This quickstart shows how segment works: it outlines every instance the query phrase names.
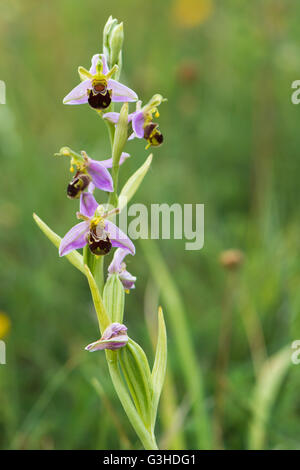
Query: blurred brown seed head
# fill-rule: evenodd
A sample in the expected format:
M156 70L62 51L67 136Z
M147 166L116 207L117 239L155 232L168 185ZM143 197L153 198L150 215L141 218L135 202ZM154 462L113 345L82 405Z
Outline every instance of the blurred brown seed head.
M197 81L199 76L198 66L197 62L196 62L192 60L185 60L181 62L180 63L177 69L177 80L180 82L188 83L192 83Z
M243 262L244 258L244 254L240 250L236 249L229 249L231 250L226 250L221 253L220 256L220 263L224 268L229 269L235 269L239 267L240 267Z
M1 220L0 221L0 228L8 229L12 229L18 225L20 211L16 204L13 203L8 201L3 201L0 205Z

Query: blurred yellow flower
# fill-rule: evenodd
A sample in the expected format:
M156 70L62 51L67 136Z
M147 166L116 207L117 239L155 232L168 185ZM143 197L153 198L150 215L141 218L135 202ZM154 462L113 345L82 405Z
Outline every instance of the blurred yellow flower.
M201 24L206 21L211 14L213 10L213 0L175 0L173 15L176 23L183 27L192 28Z
M3 312L0 312L0 339L4 338L10 330L11 324L9 317Z

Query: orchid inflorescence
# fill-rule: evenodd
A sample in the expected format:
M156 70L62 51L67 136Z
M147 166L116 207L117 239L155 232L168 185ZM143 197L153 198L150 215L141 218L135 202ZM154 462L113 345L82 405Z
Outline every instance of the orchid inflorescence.
M112 221L137 190L149 168L152 156L130 177L121 192L118 199L117 189L119 167L131 156L123 150L127 141L135 138L147 140L146 148L160 146L163 142L163 137L156 120L159 116L158 107L165 99L157 93L143 106L136 93L119 81L122 63L123 24L110 17L104 27L103 40L103 52L92 55L91 66L88 70L80 66L78 71L81 82L65 96L63 103L70 105L86 104L96 112L106 124L109 132L112 153L111 157L98 160L90 157L86 151L76 152L68 147L62 147L56 155L70 158L70 170L73 174L66 191L68 198L79 200L79 210L75 216L81 221L73 226L62 239L34 214L35 221L46 235L58 248L60 257L65 257L87 277L98 319L101 336L99 340L94 341L84 348L88 351L106 350L106 357L113 384L130 421L146 449L157 449L154 433L158 402L164 379L166 364L166 333L162 310L159 308L158 323L158 338L154 365L151 373L147 357L142 348L128 336L126 327L123 322L125 295L135 288L136 278L128 271L124 260L129 255L135 255L135 246L128 236ZM112 259L108 265L106 283L104 279L104 259L115 248ZM97 190L101 190L101 198L108 197L107 202L98 203L94 194ZM128 110L130 102L136 102L135 109L129 114ZM118 103L123 103L120 110L116 111L113 106ZM78 250L83 248L83 256Z

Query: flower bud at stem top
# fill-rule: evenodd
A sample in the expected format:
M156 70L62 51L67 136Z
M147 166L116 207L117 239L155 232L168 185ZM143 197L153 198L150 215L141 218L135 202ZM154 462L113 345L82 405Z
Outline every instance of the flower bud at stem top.
M107 21L104 27L103 34L103 45L104 51L105 53L108 49L109 45L109 34L111 30L117 23L117 19L113 19L112 16L110 16Z
M118 65L119 69L117 73L120 75L120 71L122 58L122 50L123 42L124 38L123 23L119 23L113 30L111 34L110 41L110 58L111 66Z
M119 69L117 73L115 78L118 79L120 75L122 62L122 49L124 37L123 27L123 23L118 23L117 19L114 19L110 16L104 28L103 33L103 47L105 55L107 59L109 68L113 67L114 65L118 65Z

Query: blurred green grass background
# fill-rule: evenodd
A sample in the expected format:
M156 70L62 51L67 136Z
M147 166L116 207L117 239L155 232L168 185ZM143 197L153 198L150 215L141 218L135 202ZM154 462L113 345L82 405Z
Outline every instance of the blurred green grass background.
M300 418L300 367L290 364L291 342L300 338L299 193L299 132L300 108L291 104L291 82L300 78L299 27L300 4L291 0L274 0L243 2L235 0L172 0L145 2L137 0L103 2L94 0L2 0L0 7L0 79L6 81L7 105L0 105L0 151L2 182L0 200L0 302L2 333L7 345L7 365L0 365L0 448L111 449L139 445L112 388L104 357L100 354L88 355L82 348L97 336L96 320L86 281L66 260L59 260L55 249L36 227L32 219L33 210L61 236L73 225L77 203L64 197L68 175L68 162L51 157L62 146L67 145L76 150L84 149L95 158L109 158L109 143L104 125L87 106L62 106L62 98L78 82L77 65L89 66L90 58L101 46L103 25L110 14L124 22L125 32L122 79L146 102L157 91L169 99L161 107L160 126L165 138L164 146L154 151L154 162L133 202L158 203L205 203L205 246L200 252L186 251L182 240L160 241L159 247L182 297L198 362L203 374L206 406L211 425L214 448L244 449L254 447L258 428L262 425L265 434L258 446L265 448L299 448ZM168 447L196 448L195 423L172 334L169 330L169 356L170 388L162 402L161 415L167 417L168 398L174 397L177 423L161 419L157 427L158 438ZM160 294L138 244L137 255L129 261L129 270L138 277L136 292L126 297L126 322L131 334L152 357L151 342L145 326L145 311L156 309ZM286 347L288 351L287 370L277 388L273 385L276 369L269 380L265 360ZM121 183L142 164L147 154L142 143L133 141L126 146L132 157L121 172ZM244 253L243 265L235 270L224 269L219 260L220 253L233 247ZM269 392L272 396L270 412L265 416L264 396ZM98 377L104 390L98 395L92 383L92 377ZM10 328L3 323L9 318Z

